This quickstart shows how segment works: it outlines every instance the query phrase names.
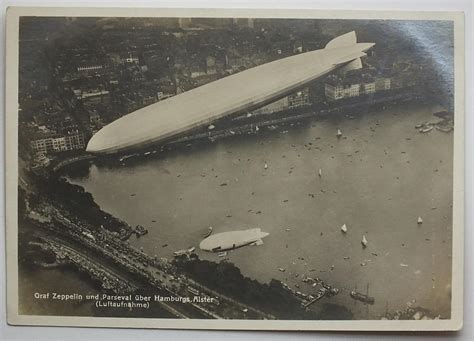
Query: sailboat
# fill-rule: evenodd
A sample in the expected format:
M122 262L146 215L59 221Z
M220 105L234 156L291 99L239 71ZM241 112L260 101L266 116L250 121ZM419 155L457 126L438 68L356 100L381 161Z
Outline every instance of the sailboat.
M337 137L341 137L342 135L342 133L340 129L337 129L337 134L336 135Z
M319 177L322 177L322 171L320 168L318 172Z
M423 222L422 218L419 216L417 222L418 224L422 224Z
M268 167L267 161L266 163L265 161L264 168L265 169L269 168Z
M364 248L367 247L368 243L368 240L367 240L365 235L363 235L362 240L361 242Z
M255 131L258 132L259 131L259 127L257 126L255 126Z
M347 233L348 230L346 224L344 224L341 226L341 230L343 233Z

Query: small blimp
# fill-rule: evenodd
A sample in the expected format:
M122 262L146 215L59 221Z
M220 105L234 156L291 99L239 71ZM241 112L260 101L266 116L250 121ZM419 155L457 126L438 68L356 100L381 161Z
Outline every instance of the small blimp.
M366 56L365 52L375 45L374 43L357 43L356 33L353 31L332 39L323 49L298 54L260 65L217 80L150 105L128 114L105 126L96 133L88 143L86 151L97 154L110 154L148 147L155 144L160 144L180 137L197 128L216 126L212 123L221 118L241 112L251 111L291 94L308 83L332 71L342 68L349 70L362 68L361 57Z
M260 228L255 228L253 229L243 230L224 232L215 234L208 237L201 241L199 246L201 250L212 252L218 252L235 249L241 247L249 245L263 245L263 238L269 235L270 233L262 232Z

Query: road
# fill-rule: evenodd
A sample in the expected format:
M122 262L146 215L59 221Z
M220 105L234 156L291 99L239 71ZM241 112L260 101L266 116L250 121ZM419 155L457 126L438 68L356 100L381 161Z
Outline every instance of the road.
M98 272L106 275L108 286L113 286L117 291L143 289L148 292L166 297L189 297L191 301L187 303L177 302L159 302L163 307L175 316L181 318L206 319L217 319L227 317L246 319L271 319L275 317L236 301L189 279L183 274L179 273L170 265L153 258L121 241L117 236L105 229L95 229L81 222L73 221L73 217L67 217L56 208L49 207L49 217L54 223L47 223L49 229L59 233L55 233L54 237L49 236L43 238L57 254L61 254L76 263L82 263L83 269L96 276ZM201 298L212 298L212 302L192 302L195 295ZM190 295L189 288L193 288L198 294Z

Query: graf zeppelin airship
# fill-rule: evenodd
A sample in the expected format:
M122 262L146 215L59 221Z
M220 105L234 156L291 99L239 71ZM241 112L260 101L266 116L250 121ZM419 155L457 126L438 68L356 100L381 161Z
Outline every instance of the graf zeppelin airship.
M375 43L357 43L356 33L352 31L333 39L322 49L303 53L267 63L220 79L148 106L126 115L104 127L95 134L88 143L87 152L108 154L146 147L154 144L168 141L193 129L211 124L215 120L238 112L255 109L290 94L310 82L338 68L357 69L363 67L360 58L366 55L365 52L372 47Z
M270 233L262 232L260 228L255 228L253 229L224 232L212 235L202 240L199 246L203 251L217 252L235 249L241 247L248 245L259 245L263 244L263 238L269 235Z

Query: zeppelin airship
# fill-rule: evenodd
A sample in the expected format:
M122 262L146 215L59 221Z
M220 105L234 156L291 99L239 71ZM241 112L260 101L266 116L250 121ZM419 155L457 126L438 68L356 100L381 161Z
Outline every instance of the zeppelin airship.
M292 93L308 83L338 68L357 69L362 67L361 58L375 43L357 43L356 33L353 31L332 39L323 49L303 53L284 58L242 71L150 105L128 114L105 126L92 137L87 146L88 153L108 154L137 149L165 142L182 135L193 129L209 125L217 119L240 112L253 110Z
M253 229L224 232L212 235L202 240L199 246L201 250L213 252L218 252L235 249L241 247L248 245L259 245L263 244L263 238L269 235L270 233L262 232L260 228L255 228Z

